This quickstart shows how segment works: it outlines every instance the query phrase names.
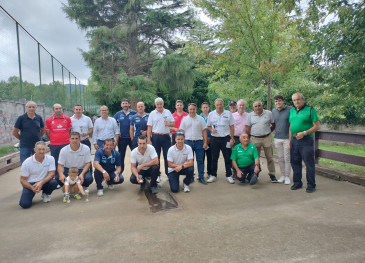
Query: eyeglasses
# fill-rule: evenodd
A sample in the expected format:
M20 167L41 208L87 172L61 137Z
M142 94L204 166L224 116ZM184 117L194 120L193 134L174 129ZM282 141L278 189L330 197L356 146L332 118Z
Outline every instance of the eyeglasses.
M177 135L184 135L184 133L182 132L176 132Z

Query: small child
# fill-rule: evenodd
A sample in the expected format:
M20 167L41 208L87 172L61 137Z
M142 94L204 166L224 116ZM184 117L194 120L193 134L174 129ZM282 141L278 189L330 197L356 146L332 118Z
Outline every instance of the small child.
M81 197L79 194L80 191L83 196L87 196L83 189L80 179L78 175L78 169L77 167L73 167L69 169L68 176L65 180L64 187L63 192L64 190L64 196L63 203L70 203L70 186L73 190L73 193L75 198L80 201Z

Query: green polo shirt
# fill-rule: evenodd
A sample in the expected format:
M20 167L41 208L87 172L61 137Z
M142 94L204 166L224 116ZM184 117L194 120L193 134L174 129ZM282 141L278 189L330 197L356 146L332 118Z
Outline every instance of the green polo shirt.
M295 107L290 110L289 120L290 126L290 130L292 134L293 135L297 133L305 131L313 127L313 123L320 120L319 119L316 110L312 107L305 105L298 112ZM308 135L310 136L314 136L314 132Z
M245 167L255 162L255 159L259 159L258 153L256 148L254 144L248 143L246 150L243 147L241 143L239 143L239 144L235 146L232 152L231 156L231 160L236 161L239 168L240 167Z

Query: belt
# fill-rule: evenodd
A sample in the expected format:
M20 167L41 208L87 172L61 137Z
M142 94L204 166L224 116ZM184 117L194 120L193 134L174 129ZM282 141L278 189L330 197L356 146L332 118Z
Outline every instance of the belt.
M195 142L204 141L201 139L199 140L187 140L185 141Z
M269 133L269 134L261 136L258 136L250 135L256 138L264 138L270 135L272 133Z
M88 141L90 139L88 138L85 139L81 141Z
M159 136L169 135L169 133L165 134L158 133L152 132L153 135L161 135Z

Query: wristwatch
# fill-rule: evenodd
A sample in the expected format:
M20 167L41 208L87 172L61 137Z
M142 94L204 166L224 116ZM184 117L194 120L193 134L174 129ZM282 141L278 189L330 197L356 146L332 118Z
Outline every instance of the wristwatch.
M102 173L103 174L107 173L106 172L105 169Z
M307 132L306 131L303 132L304 134L305 137L307 134Z
M182 165L182 169L184 169L184 165Z

